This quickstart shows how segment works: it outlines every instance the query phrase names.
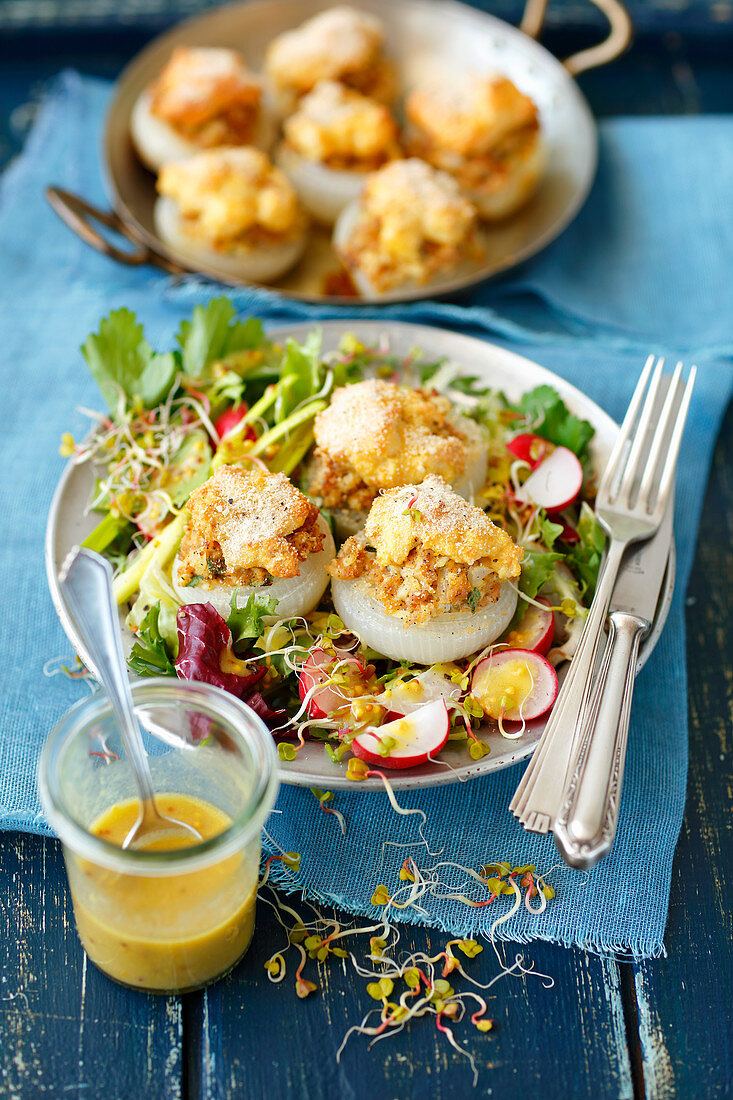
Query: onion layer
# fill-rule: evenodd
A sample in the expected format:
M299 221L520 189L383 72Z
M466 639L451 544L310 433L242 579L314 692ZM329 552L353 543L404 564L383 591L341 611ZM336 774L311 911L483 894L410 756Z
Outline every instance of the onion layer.
M366 171L333 169L322 163L309 160L287 144L282 143L276 152L275 161L279 168L286 174L296 191L303 206L316 220L325 225L333 225L344 208L359 196L367 176Z
M357 198L342 210L335 224L332 239L332 246L344 265L348 270L352 280L360 295L366 299L374 300L382 297L386 294L416 290L426 291L432 287L436 288L447 282L462 278L479 270L479 265L476 258L466 258L458 261L454 266L436 271L431 277L421 282L411 279L396 283L383 291L376 288L368 277L347 253L348 243L361 214L361 201Z
M278 603L274 614L276 618L289 618L309 612L317 605L329 581L326 565L334 558L335 548L330 529L323 517L319 517L318 524L320 531L325 535L323 546L319 552L310 554L300 566L300 575L292 578L274 578L272 584L265 586L242 586L212 583L211 587L179 585L177 577L179 562L178 555L173 564L173 585L180 599L186 604L210 602L226 621L230 613L232 597L236 592L236 607L243 607L251 595L264 600L277 599Z
M140 160L152 171L156 173L167 163L188 158L201 151L202 147L178 134L174 128L150 111L150 92L143 91L134 104L130 119L131 137ZM273 143L275 132L275 124L270 112L262 104L250 144L267 152Z
M295 238L247 249L243 248L221 251L196 240L187 234L182 227L178 203L166 196L160 196L156 201L154 209L154 219L157 232L161 239L195 267L204 265L216 268L233 277L253 282L270 282L286 272L299 260L305 248L306 238L305 230Z
M539 135L530 151L523 155L518 154L508 161L508 176L500 187L493 191L479 188L466 188L466 193L477 208L482 218L487 221L501 220L508 217L527 203L537 189L546 164L546 151L544 143Z
M469 610L444 613L422 624L407 627L400 618L387 613L381 603L366 591L362 580L332 579L332 598L337 612L346 626L360 637L361 641L383 655L395 660L405 660L426 665L459 659L479 651L500 636L512 619L518 597L515 588L507 584L502 585L499 600L473 613Z

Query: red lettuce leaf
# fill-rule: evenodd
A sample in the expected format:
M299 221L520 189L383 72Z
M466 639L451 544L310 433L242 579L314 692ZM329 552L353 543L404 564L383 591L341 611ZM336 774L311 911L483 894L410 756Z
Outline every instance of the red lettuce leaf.
M209 603L183 605L177 613L179 652L175 665L179 678L202 682L221 688L243 700L266 673L265 664L248 665L246 674L223 671L221 665L224 654L232 661L236 660L233 653L231 632L225 621Z
M288 715L286 709L272 709L259 691L253 691L246 699L247 705L269 726L281 726L287 721Z

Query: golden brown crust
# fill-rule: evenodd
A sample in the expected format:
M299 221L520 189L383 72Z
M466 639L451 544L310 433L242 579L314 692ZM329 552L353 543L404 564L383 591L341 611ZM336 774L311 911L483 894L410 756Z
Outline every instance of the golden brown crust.
M299 563L322 548L324 537L318 526L319 514L317 509L284 475L245 470L232 466L221 466L206 483L192 493L188 503L190 516L180 548L178 579L184 585L197 578L206 586L207 582L250 585L263 583L268 577L293 577L299 575Z
M347 508L353 511L359 512L368 510L374 498L376 490L368 486L356 470L346 462L340 461L321 448L316 447L308 467L309 481L308 490L311 495L318 498L326 508Z
M535 124L514 133L491 151L470 156L463 156L442 147L421 136L414 137L410 143L410 151L442 170L451 173L468 192L497 192L511 185L516 175L537 160L541 139L539 126Z
M381 55L384 39L383 25L375 17L348 7L334 7L316 15L298 27L281 35L272 41L267 49L265 65L269 77L276 87L301 95L309 91L321 80L337 80L368 95L387 101L394 95L394 74Z
M413 157L394 161L368 176L360 200L358 217L349 237L339 248L342 261L363 273L376 291L382 292L411 280L423 285L440 272L448 272L464 260L478 258L479 252L475 235L477 212L451 175L436 169L422 160Z
M252 140L259 116L262 93L261 83L248 69L242 57L234 51L225 49L193 48L178 46L158 78L149 88L151 113L167 123L182 136L203 148L229 144L245 144Z
M462 157L484 155L494 151L513 135L539 126L536 105L506 77L469 77L452 81L435 82L417 87L411 92L406 101L406 114L413 126L427 139L431 146L455 153Z
M449 609L466 606L469 596L473 595L472 610L486 606L498 599L502 581L517 579L523 551L478 508L459 497L439 477L429 477L419 486L408 486L383 493L373 503L363 534L348 538L328 570L333 577L350 580L363 578L368 592L380 601L388 613L399 617L409 624L425 622Z
M328 408L316 416L314 432L317 446L312 465L309 491L330 507L348 507L355 510L367 509L378 491L422 480L429 474L441 472L447 480L454 481L465 475L468 464L482 450L483 442L479 427L455 413L449 400L436 392L397 386L390 382L371 379L337 389Z
M366 171L371 170L400 155L397 139L397 124L386 106L334 81L321 81L301 100L297 111L284 122L284 133L288 144L305 158L338 169Z
M305 217L292 186L283 173L272 165L265 153L252 147L226 147L199 153L185 160L165 165L159 174L157 186L159 193L174 200L178 205L187 235L216 247L238 244L251 245L266 241L274 243L298 236L304 229Z
M381 602L387 612L400 618L408 625L423 623L450 609L465 609L469 596L474 595L473 610L478 610L497 600L500 594L501 582L492 569L489 559L481 559L471 565L454 561L417 546L399 566L380 563L374 554L363 547L359 536L351 536L343 545L339 554L329 567L331 575L340 579L365 579L368 593Z

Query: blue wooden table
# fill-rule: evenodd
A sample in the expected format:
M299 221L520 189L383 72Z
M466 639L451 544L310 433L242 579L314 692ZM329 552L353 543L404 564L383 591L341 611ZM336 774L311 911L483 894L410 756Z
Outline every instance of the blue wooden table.
M362 1039L351 1042L339 1066L334 1055L346 1028L373 1004L349 971L334 964L321 968L319 994L297 1002L291 982L278 987L266 981L263 964L273 950L276 922L261 906L252 949L234 973L207 992L169 999L129 993L89 967L74 930L59 847L53 840L3 833L0 837L0 1096L160 1100L188 1097L422 1098L470 1095L471 1077L465 1063L426 1020L370 1052ZM553 990L525 979L505 980L489 1003L495 1030L470 1040L480 1071L477 1095L556 1098L723 1097L733 1092L733 968L731 964L733 864L731 752L729 716L731 681L726 641L730 627L733 416L729 413L718 444L704 505L700 540L687 603L691 754L687 810L675 861L665 959L641 963L618 962L537 942L526 950L538 969L555 977ZM611 67L580 78L583 89L598 115L730 110L733 105L733 48L729 4L676 6L638 4L635 13L643 31L629 55ZM149 4L130 25L109 33L105 5L73 6L29 0L0 0L0 165L18 150L42 82L68 63L86 72L113 76L142 43L171 18L167 0ZM558 52L567 53L594 30L567 4L564 15L573 25L551 26L547 42ZM445 937L408 926L403 943L412 950L440 951ZM496 970L487 952L472 962L472 974L485 982Z

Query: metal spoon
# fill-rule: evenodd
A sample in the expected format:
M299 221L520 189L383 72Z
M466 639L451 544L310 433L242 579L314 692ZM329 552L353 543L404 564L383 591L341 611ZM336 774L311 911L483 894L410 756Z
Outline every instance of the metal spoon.
M140 798L140 807L136 821L123 841L122 849L148 847L153 840L185 836L187 840L201 841L203 837L192 825L160 813L156 806L150 769L134 707L121 641L117 611L112 589L113 572L110 563L100 555L88 549L76 547L71 551L63 565L59 577L61 590L78 633L84 641L92 672L102 685L108 697L118 724L126 754L134 775Z

